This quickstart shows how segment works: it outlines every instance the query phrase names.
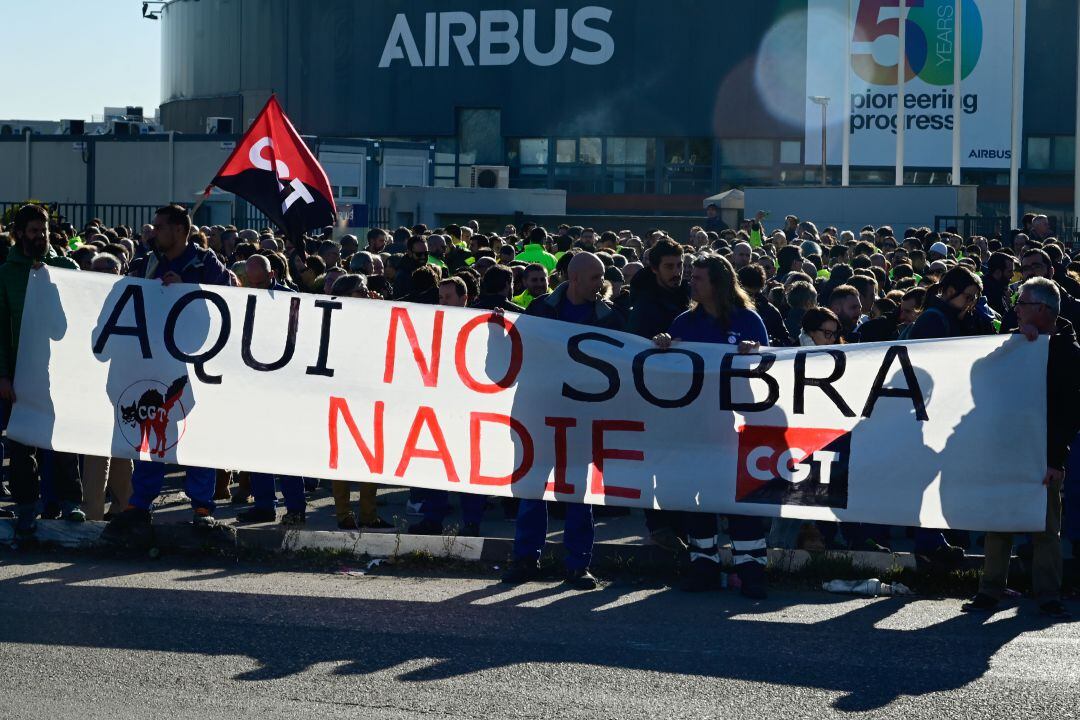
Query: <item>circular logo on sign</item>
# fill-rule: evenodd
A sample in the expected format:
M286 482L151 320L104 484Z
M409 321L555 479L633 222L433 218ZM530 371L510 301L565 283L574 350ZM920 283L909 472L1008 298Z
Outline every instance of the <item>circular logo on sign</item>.
M124 437L131 446L140 453L163 458L167 452L177 446L186 431L186 419L187 411L182 399L188 381L186 376L173 381L170 385L154 380L142 380L134 383L124 390L116 404L116 421Z

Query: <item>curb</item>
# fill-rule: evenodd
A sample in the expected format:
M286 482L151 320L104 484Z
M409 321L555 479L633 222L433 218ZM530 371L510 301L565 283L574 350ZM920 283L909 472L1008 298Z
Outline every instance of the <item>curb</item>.
M367 533L351 531L329 531L287 530L268 527L247 528L224 525L209 533L185 524L155 525L156 547L165 550L234 552L242 550L276 553L307 551L342 553L357 557L392 558L416 554L449 560L504 563L512 556L513 540L501 538L470 538L451 536L426 536L390 533ZM36 541L44 545L83 549L110 547L100 536L107 522L68 523L61 520L39 520ZM595 543L593 551L594 561L608 566L669 567L674 563L673 553L653 545L610 543ZM882 572L898 567L916 569L916 561L912 553L880 553L860 551L828 551L823 557L833 560L850 560L855 567ZM797 572L813 558L806 550L769 549L769 564L783 572ZM14 545L14 520L0 520L0 545ZM969 569L982 568L982 556L968 555L964 566ZM561 544L550 544L547 552L560 561L564 551ZM731 550L721 549L722 564L732 565Z

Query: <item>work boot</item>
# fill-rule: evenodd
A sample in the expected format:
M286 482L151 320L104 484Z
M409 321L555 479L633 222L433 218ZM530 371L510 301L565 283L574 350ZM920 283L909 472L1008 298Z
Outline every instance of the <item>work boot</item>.
M501 579L502 583L514 585L521 584L538 579L540 575L540 571L539 562L523 558L516 558Z
M272 508L265 508L255 507L241 512L237 514L237 521L244 524L257 523L273 522L277 521L277 512Z
M763 600L767 598L767 580L765 566L757 562L752 561L741 563L735 567L741 584L740 592L743 596L756 600Z
M586 591L594 590L598 587L599 583L598 579L590 572L588 568L567 570L565 581L566 584L577 590Z
M690 562L688 573L681 586L682 590L686 592L707 592L721 589L722 585L721 567L718 561L714 561L706 558L698 558Z
M999 599L984 593L978 593L968 601L961 605L961 612L969 613L976 612L989 612L995 610L999 604Z
M37 526L36 515L36 504L19 505L16 510L16 521L14 531L16 539L27 539L31 538L36 534Z
M15 517L15 513L11 510L7 508L0 508L0 519L11 519Z
M1060 600L1053 600L1044 603L1039 606L1039 611L1040 615L1055 620L1065 621L1071 619L1072 615Z
M373 521L367 522L361 522L359 526L361 530L368 531L378 531L391 530L395 528L395 525L377 516Z
M102 540L109 542L124 543L141 540L149 540L152 531L151 516L150 511L130 506L108 523L101 536Z
M72 503L65 503L63 509L62 515L64 520L71 523L84 523L87 519L85 512L80 508L78 504Z
M337 527L342 530L355 530L359 529L354 513L349 513L337 521Z
M288 511L281 517L280 522L282 525L289 526L302 526L306 524L306 513L303 509L298 511Z

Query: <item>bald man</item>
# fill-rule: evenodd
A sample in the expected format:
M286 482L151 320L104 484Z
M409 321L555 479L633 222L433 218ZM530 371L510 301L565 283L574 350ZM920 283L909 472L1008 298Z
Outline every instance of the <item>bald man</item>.
M527 314L537 317L558 320L608 330L623 330L623 321L611 303L601 298L605 269L601 260L591 253L580 252L571 259L567 272L568 280L551 292L536 299L529 306ZM521 584L539 576L539 562L547 535L547 505L543 500L525 499L520 501L515 533L514 562L502 580L510 584ZM597 588L597 580L590 572L594 531L591 505L567 502L564 531L566 583L575 589L590 590ZM585 471L583 467L567 471L581 476Z
M264 290L272 288L276 284L276 277L267 258L261 255L253 255L245 262L245 287Z

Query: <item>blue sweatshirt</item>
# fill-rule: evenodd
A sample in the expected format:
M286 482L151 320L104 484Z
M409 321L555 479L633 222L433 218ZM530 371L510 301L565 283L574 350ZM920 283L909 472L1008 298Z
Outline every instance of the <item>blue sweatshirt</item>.
M739 309L734 312L729 326L709 315L703 307L699 306L676 317L668 332L673 338L686 342L695 342L737 345L742 341L752 341L764 346L769 346L769 337L764 323L756 312L746 309Z

